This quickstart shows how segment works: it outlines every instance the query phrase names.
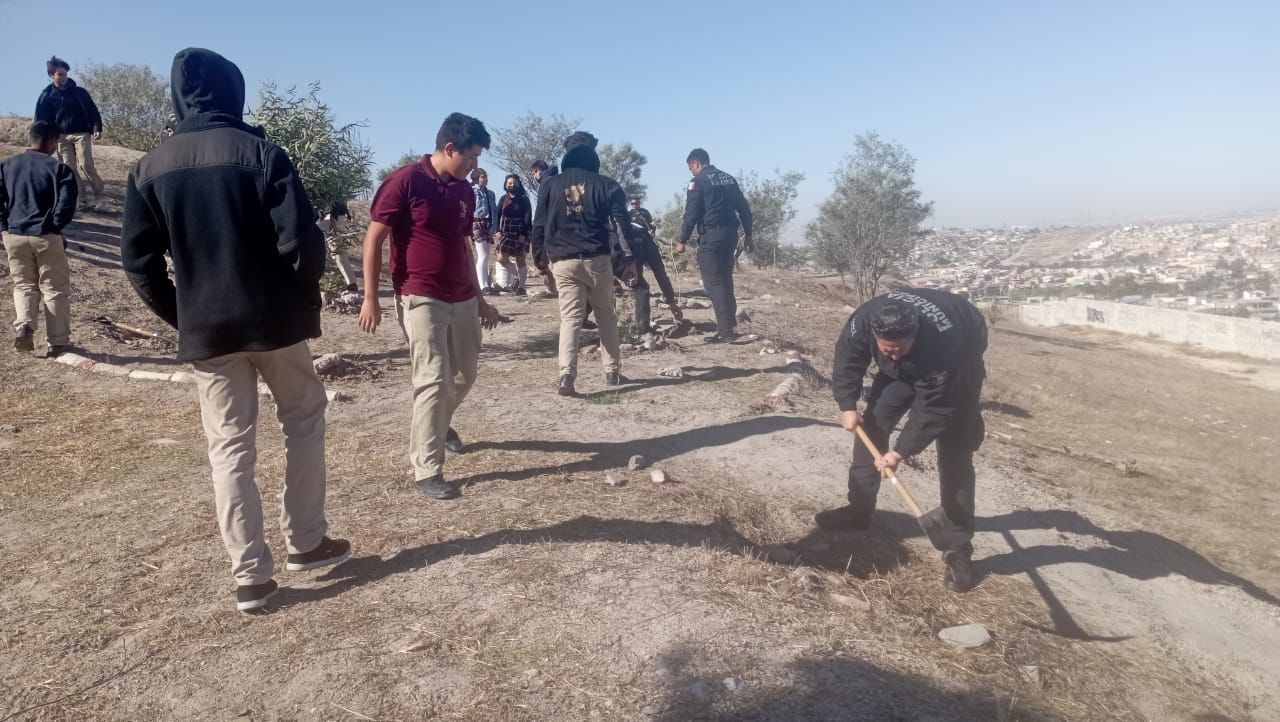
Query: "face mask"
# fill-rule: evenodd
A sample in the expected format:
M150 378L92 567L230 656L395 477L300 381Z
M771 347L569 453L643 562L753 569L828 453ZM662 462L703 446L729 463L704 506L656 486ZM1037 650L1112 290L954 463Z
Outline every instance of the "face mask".
M509 195L515 195L517 191L518 190L514 187L507 187L506 190Z

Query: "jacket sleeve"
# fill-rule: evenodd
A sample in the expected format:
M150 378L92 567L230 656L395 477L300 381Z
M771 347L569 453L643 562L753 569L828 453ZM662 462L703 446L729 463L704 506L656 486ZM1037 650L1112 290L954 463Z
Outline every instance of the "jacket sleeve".
M266 204L275 226L277 241L277 253L291 265L298 280L305 284L317 284L324 273L327 255L324 236L317 226L315 213L303 184L288 156L280 149L274 148L269 151L267 166Z
M49 94L48 85L38 98L34 115L34 121L43 121L56 125L56 121Z
M609 209L609 214L616 224L619 230L619 243L624 254L629 257L634 256L633 248L635 248L638 241L635 229L631 224L630 216L626 206L626 195L621 186L614 183L610 188L608 197Z
M4 169L4 164L0 162L0 232L8 232L8 194L6 184Z
M121 242L122 265L130 282L143 302L165 322L177 329L178 325L176 290L168 275L165 254L171 244L166 226L158 220L137 185L134 174L129 173L127 184Z
M683 222L679 242L683 244L688 242L693 232L703 220L704 208L704 200L703 195L706 191L699 187L696 178L690 181L688 188Z
M748 203L740 186L736 186L737 193L736 210L745 236L749 238L753 237L753 217Z
M832 381L835 399L841 412L855 410L863 392L863 381L871 361L871 345L874 341L869 326L869 315L860 309L848 318L841 331L835 349Z
M96 133L102 132L103 128L101 116L98 108L87 90L80 88L81 95L86 113L90 122L91 130Z
M75 173L70 167L63 163L59 163L56 172L56 200L50 216L54 232L61 233L62 229L73 219L77 204L78 194L78 185Z
M531 240L532 251L535 267L545 270L549 263L546 253L545 244L546 222L549 211L548 207L550 203L549 183L544 182L539 184L538 191L538 199L534 216Z
M526 197L524 201L522 220L522 227L525 235L531 235L533 226L532 217L532 206L531 201Z

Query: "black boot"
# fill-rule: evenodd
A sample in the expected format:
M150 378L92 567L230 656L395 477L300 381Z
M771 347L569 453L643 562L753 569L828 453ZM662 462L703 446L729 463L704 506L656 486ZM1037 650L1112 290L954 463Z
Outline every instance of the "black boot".
M574 386L574 377L567 375L565 375L560 377L558 388L558 394L562 396L569 397L577 396Z
M972 588L974 580L971 559L971 552L952 551L944 553L943 558L946 568L944 575L944 586L949 590L955 592L965 592Z
M465 446L458 433L451 427L448 430L444 446L449 453L460 454L464 452Z

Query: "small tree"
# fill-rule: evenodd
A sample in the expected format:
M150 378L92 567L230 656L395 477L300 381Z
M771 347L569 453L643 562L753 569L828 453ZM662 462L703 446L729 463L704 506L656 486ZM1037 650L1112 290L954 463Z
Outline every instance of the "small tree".
M644 168L647 163L647 158L641 154L629 142L618 146L609 143L598 148L601 174L611 178L619 183L629 198L638 197L643 201L647 194L647 186L639 181Z
M489 153L500 172L517 174L530 190L535 187L529 168L536 161L541 160L553 165L564 152L563 143L579 123L577 119L568 120L557 113L545 118L531 111L515 119L510 127L493 129L493 143Z
M783 254L781 248L781 235L784 228L796 215L795 201L798 193L797 187L804 178L803 172L790 171L785 173L775 170L775 178L763 179L754 172L740 172L738 180L752 213L753 221L753 240L755 248L753 259L757 267L779 267L783 265Z
M393 172L402 167L416 163L422 158L422 154L416 152L411 148L392 164L382 168L377 171L377 183L380 184Z
M164 127L172 111L167 83L146 66L116 63L111 65L89 64L79 74L82 85L91 93L102 117L104 142L142 151L149 151L161 142Z
M299 96L293 87L281 93L273 83L263 84L256 109L251 112L253 122L263 126L269 139L286 150L295 165L317 213L322 216L333 203L346 202L369 189L373 150L359 138L356 131L363 124L338 125L331 109L319 99L320 84L312 82L305 95Z
M818 218L809 225L806 232L820 258L842 275L849 273L854 281L854 290L864 299L874 296L884 275L909 259L920 235L919 225L932 213L932 203L920 202L921 193L914 185L914 158L900 144L883 141L874 132L856 137L854 151L833 175L834 193L820 206Z

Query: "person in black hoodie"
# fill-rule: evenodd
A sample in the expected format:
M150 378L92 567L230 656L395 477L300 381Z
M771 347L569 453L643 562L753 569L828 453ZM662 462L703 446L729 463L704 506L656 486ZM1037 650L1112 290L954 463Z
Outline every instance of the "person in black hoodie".
M259 373L272 392L285 440L286 465L281 522L288 552L287 570L300 571L338 563L348 558L350 543L326 536L324 447L326 392L314 369L307 341L320 335L320 279L325 267L326 246L305 188L286 152L266 139L263 129L244 123L245 80L236 65L210 50L189 48L176 54L171 71L172 100L178 123L174 136L139 160L128 176L121 249L124 270L142 300L161 318L180 331L178 360L193 362L212 471L216 511L237 584L237 608L244 611L262 608L276 591L272 556L264 540L261 501L254 476ZM172 259L177 288L166 272L166 252Z
M38 309L43 305L49 357L56 357L70 348L70 275L61 230L72 220L76 207L78 188L74 173L69 167L53 158L59 134L55 126L38 120L29 129L30 149L0 163L0 231L14 284L15 328L15 350L33 352Z
M599 174L600 160L595 150L596 140L591 134L579 131L566 140L566 150L559 174L541 177L532 240L535 263L540 270L551 269L559 292L561 322L559 348L559 394L574 397L578 355L578 332L582 328L588 304L594 310L599 331L607 385L616 386L622 384L620 348L613 292L614 272L611 257L610 228L615 225L621 230L625 256L630 257L630 245L635 239L626 207L626 194L617 182Z
M90 94L67 76L71 66L65 61L53 55L45 66L51 82L41 93L37 101L34 120L48 122L62 133L58 144L58 158L88 180L94 194L96 208L102 201L103 183L96 170L92 152L94 141L100 139L103 129L101 115Z
M930 289L913 289L880 295L858 307L842 329L836 348L832 381L843 427L853 433L860 424L884 455L878 459L857 440L849 473L848 506L819 513L816 522L823 529L866 529L870 524L883 471L895 469L903 459L919 454L936 441L942 507L958 545L943 552L947 569L943 583L954 591L967 591L973 582L971 565L975 483L973 456L985 435L979 400L985 374L983 355L987 346L987 327L981 312L963 297ZM878 370L866 395L866 412L858 413L856 404L863 395L863 379L872 361ZM908 411L908 419L890 451L886 448L890 434Z

